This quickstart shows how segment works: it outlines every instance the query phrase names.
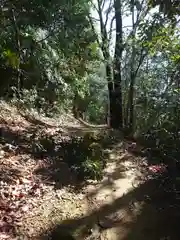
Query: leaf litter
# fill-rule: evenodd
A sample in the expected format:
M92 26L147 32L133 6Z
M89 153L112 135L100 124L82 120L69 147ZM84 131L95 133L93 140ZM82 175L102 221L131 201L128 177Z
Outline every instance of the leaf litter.
M47 168L49 163L47 158L42 156L36 160L31 154L21 152L22 145L17 145L15 140L7 137L7 132L12 134L13 138L15 134L21 137L25 135L30 138L32 135L30 130L34 128L37 136L37 126L35 126L20 115L17 109L6 104L1 104L1 111L0 136L0 209L0 240L11 239L36 239L36 236L45 231L53 224L61 219L66 219L73 216L79 216L86 212L86 204L83 200L84 196L80 193L77 194L70 190L70 186L61 187L60 189L55 189L55 182L51 181L48 181L48 177L44 179L34 172L40 168ZM47 126L43 128L44 133L50 136L59 135L60 128L55 126L51 128ZM61 136L65 139L69 136ZM65 122L62 119L61 122Z
M71 185L56 187L56 182L49 178L48 175L46 177L38 175L36 171L38 169L48 169L49 172L54 170L51 169L48 157L41 155L37 159L28 152L26 153L20 150L26 148L31 139L42 133L51 136L61 137L63 141L70 137L67 135L61 135L64 127L60 128L56 126L52 127L48 126L38 127L20 115L16 109L9 106L6 112L7 105L1 113L0 135L1 139L0 146L0 240L11 239L38 239L38 235L42 234L62 220L80 218L95 208L93 204L86 199L86 193L81 188L81 192L72 191ZM164 171L165 167L163 166L150 166L149 170L152 174ZM13 137L10 142L7 142L7 131L10 131ZM19 139L22 135L26 135L26 141L22 143L22 138ZM65 173L66 178L70 178L70 172ZM21 141L18 145L14 140L14 138ZM102 205L105 203L100 199L98 204ZM61 124L67 121L68 117L65 120L61 119ZM43 122L48 122L48 119L43 119ZM32 134L31 130L34 129L35 135ZM113 194L119 194L117 189ZM104 220L106 225L110 220ZM93 202L98 202L96 198ZM128 155L129 160L132 157ZM110 239L105 237L101 239ZM53 120L50 124L54 124ZM77 125L76 121L73 125ZM72 117L70 122L73 122ZM122 215L120 214L120 220ZM112 223L114 220L114 215L113 218ZM104 195L104 190L102 190Z

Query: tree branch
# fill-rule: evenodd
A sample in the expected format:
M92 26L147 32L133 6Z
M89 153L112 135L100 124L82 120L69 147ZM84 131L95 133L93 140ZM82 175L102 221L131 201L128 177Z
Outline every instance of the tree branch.
M102 0L102 2L100 4L102 11L103 11L105 4L106 0Z
M110 43L110 42L112 38L112 32L116 29L112 29L113 23L115 19L115 16L113 16L111 20L110 27L109 35L108 48Z
M100 28L101 32L102 46L101 44L103 54L106 60L107 58L108 60L108 51L109 51L107 47L108 45L108 37L106 28L104 24L102 13L101 9L100 0L96 0L98 1L98 10L100 22Z
M91 28L93 32L96 36L98 45L100 46L100 43L97 32L96 31L92 20L93 20L90 15L89 13L88 17L91 27Z
M139 63L134 74L134 77L136 77L141 66L142 62L143 62L145 57L147 56L147 51L144 55L143 53L144 49L142 47L141 51L141 55L139 61Z
M94 9L97 11L97 12L99 16L99 10L95 4L94 5L93 0L91 2L91 3ZM98 0L98 1L99 1L100 0Z
M135 21L134 26L131 32L130 31L128 38L127 36L126 44L127 42L130 38L131 38L133 34L136 34L137 29L139 25L139 24L141 21L147 14L149 10L149 7L143 11L142 12L143 8L143 3L146 1L144 0L143 1L141 5L141 8L138 13L136 20L136 23Z
M105 27L106 28L108 20L108 17L112 9L112 0L110 0L109 5L106 12L106 16L104 25Z

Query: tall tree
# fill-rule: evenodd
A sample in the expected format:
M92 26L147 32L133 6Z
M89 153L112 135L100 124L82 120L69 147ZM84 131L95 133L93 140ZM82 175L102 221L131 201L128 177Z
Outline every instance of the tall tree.
M114 3L115 16L116 26L116 36L115 45L114 64L114 83L112 107L112 112L111 116L112 120L112 127L117 128L123 128L123 115L122 96L122 54L124 49L123 44L123 34L122 15L122 4L121 0L115 0Z
M140 1L142 2L132 0L129 2L130 10L132 27L129 36L127 36L126 43L129 47L129 52L126 48L126 51L129 55L130 57L128 62L129 72L129 89L127 89L127 104L125 107L126 114L125 115L125 119L126 127L128 130L128 132L133 133L134 125L134 118L135 100L134 102L135 94L135 85L137 76L141 66L142 65L146 55L147 55L147 50L139 40L137 36L137 33L140 29L140 27L144 19L147 15L149 10L147 5L146 5L145 1ZM125 87L128 88L128 86ZM152 25L154 24L153 22Z
M121 128L125 127L133 130L134 112L134 88L135 80L141 65L144 59L145 55L144 47L135 40L137 33L147 14L149 9L146 1L142 0L141 2L137 1L128 1L116 0L102 1L98 0L96 5L93 1L92 5L98 13L98 21L100 28L99 47L101 48L106 66L106 70L109 93L109 104L110 126L114 128ZM123 18L128 13L132 20L131 26L127 26L123 25ZM125 61L129 65L127 69L128 73L124 79L123 73L126 66ZM114 45L114 55L110 53L112 49L111 45ZM130 29L129 33L125 35L124 29ZM91 22L94 18L91 15ZM115 38L113 35L115 31Z
M100 29L100 38L96 37L99 44L99 48L100 48L102 52L103 58L106 68L106 75L108 87L109 95L109 123L112 128L123 128L122 103L122 98L121 75L121 64L123 48L122 31L122 27L121 0L114 1L110 0L108 3L104 0L103 1L97 0L97 2L92 2L93 7L98 14L98 18ZM116 22L116 42L114 58L110 53L110 47L112 43L112 39L113 25L114 19ZM93 18L94 17L90 16L90 20L92 24L93 31L96 31L93 24ZM110 29L107 28L109 18L111 19L109 25L110 23ZM108 4L106 11L105 10L105 5ZM113 9L113 17L110 17ZM104 18L105 15L105 20Z

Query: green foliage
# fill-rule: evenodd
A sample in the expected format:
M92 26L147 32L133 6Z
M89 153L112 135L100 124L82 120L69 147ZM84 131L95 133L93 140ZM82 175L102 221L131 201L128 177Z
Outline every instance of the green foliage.
M1 97L7 97L11 99L15 94L18 98L21 94L21 100L28 104L27 95L31 99L30 103L31 107L41 108L45 111L59 107L72 99L74 90L83 92L85 84L83 80L87 70L87 64L97 57L96 50L95 37L90 28L90 25L86 17L89 11L88 1L84 0L70 1L59 1L53 0L53 2L45 1L22 1L21 4L14 2L13 7L9 0L2 1L1 11L1 21L0 26L1 30L0 37L0 60L1 64L0 71L2 78L1 93Z
M67 142L62 145L62 149L64 150L64 158L72 169L74 171L77 173L80 179L94 179L98 180L102 178L103 174L103 169L105 166L105 161L103 153L102 147L91 134L85 134L85 136L83 137L76 137L72 138Z
M135 135L143 139L143 144L148 143L150 147L155 148L162 152L164 157L161 161L167 157L174 159L177 159L180 152L179 131L180 127L178 119L179 119L180 108L179 101L179 78L180 74L179 61L179 53L180 39L178 26L176 26L176 21L169 21L166 15L154 10L154 13L143 19L137 27L137 34L135 37L135 53L133 66L135 70L142 53L145 53L143 61L139 68L138 73L135 79L134 88L134 107ZM123 72L123 80L124 78L123 90L125 107L124 114L129 109L128 100L129 79L132 77L130 70L132 66L131 64L131 49L132 45L131 41L128 41L129 46L126 46L127 55L124 59L125 65ZM158 5L158 1L153 1L157 3L153 6ZM167 1L161 1L163 5Z
M7 65L11 66L13 68L17 69L19 67L20 61L20 60L16 53L13 52L9 49L5 50L4 49L3 53L2 53L5 59Z
M71 111L74 106L81 112L84 120L97 124L105 123L108 110L108 93L106 69L107 62L111 69L110 78L117 72L113 63L113 57L101 52L103 44L100 44L88 18L90 11L90 5L88 0L48 1L15 1L3 0L0 9L0 66L1 82L0 97L12 99L27 108L36 108L40 112L50 116L51 114L62 110ZM176 25L178 9L178 1L164 1L152 0L149 8L147 1L135 1L135 7L132 6L132 1L123 2L123 7L130 17L134 7L139 18L134 25L134 30L129 33L123 32L123 46L121 59L122 69L121 73L122 79L123 106L124 120L125 124L129 122L130 105L134 107L133 111L135 124L134 128L140 135L145 137L167 153L168 142L177 155L179 143L177 133L179 129L179 106L180 46L179 30ZM102 174L103 162L101 158L101 153L94 153L91 144L97 141L93 139L88 140L87 135L85 138L73 139L68 143L68 150L65 154L70 166L83 176L97 178ZM150 7L160 6L162 11L149 12ZM133 83L132 94L130 94L131 83ZM107 50L106 39L103 47ZM133 100L130 104L131 96L133 96ZM122 10L123 18L125 14Z
M153 57L149 58L149 67L147 73L141 76L141 80L139 83L139 90L138 96L136 100L136 121L137 131L140 136L144 136L144 140L150 144L150 146L158 148L162 152L167 156L170 156L174 158L178 158L180 145L179 138L179 133L180 126L178 121L180 112L179 97L179 87L177 82L179 74L179 67L175 60L174 62L171 57L174 55L174 51L165 51L171 47L168 44L166 49L165 47L161 53Z
M91 122L95 124L99 124L106 123L107 112L108 108L108 91L106 83L106 79L104 78L105 72L104 66L103 66L102 62L96 61L96 62L92 64L93 72L89 74L87 78L89 90L88 96L85 98L88 98L88 104L86 110L86 119Z
M168 18L174 21L176 16L178 16L180 13L180 5L179 0L171 0L173 1L165 0L149 0L149 4L152 8L153 7L159 6L159 11L162 12L168 16Z

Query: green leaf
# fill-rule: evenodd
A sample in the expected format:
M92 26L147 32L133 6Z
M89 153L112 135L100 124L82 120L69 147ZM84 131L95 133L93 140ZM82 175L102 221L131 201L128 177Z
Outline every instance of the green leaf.
M4 50L3 54L6 59L8 66L9 64L12 68L17 69L19 68L20 60L16 53L13 52L9 49L5 50Z

